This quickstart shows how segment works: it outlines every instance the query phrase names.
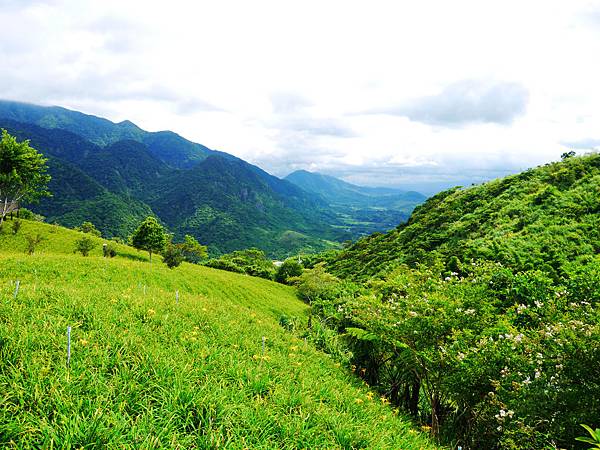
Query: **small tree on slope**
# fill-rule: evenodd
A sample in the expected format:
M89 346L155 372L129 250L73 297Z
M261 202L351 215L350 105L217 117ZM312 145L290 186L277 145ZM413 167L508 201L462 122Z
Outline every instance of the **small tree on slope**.
M3 129L0 144L0 227L8 214L16 209L20 201L35 201L44 196L50 195L46 187L51 177L46 173L47 168L46 164L47 159L33 148L29 146L29 141L17 142L16 138Z
M157 220L156 218L149 216L140 224L134 233L131 238L131 242L134 247L141 250L145 250L149 252L150 262L152 262L152 253L158 253L164 250L167 240L167 236L163 227Z

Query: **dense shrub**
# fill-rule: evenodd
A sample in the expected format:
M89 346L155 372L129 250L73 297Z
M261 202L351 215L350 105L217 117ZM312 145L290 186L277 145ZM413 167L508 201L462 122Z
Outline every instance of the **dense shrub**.
M236 251L208 261L204 264L210 267L233 272L246 274L267 279L273 279L275 274L275 267L272 261L266 257L265 253L257 249L248 249L246 250Z
M180 265L184 261L184 257L182 249L171 243L168 243L165 250L163 253L163 262L171 269Z
M88 256L91 250L96 247L97 243L90 237L85 236L75 241L75 246L74 253L78 252L82 254L82 256Z
M432 428L434 434L468 448L528 448L573 447L582 423L596 424L600 403L600 312L597 306L600 290L600 259L572 270L564 283L557 283L539 271L514 273L496 264L470 264L468 277L453 276L442 278L438 267L413 269L399 267L383 281L373 282L358 295L321 295L313 305L313 313L326 322L329 328L344 334L357 374L377 389L392 403L401 407Z
M84 221L81 226L75 228L76 231L80 231L81 232L90 234L94 236L99 237L101 236L101 232L96 228L94 224L88 221Z
M293 259L288 259L281 264L277 270L275 276L275 281L282 283L287 284L290 278L299 276L302 274L303 268L302 264L296 259L292 258Z
M34 235L27 235L25 236L26 242L26 250L25 250L28 255L32 255L37 247L38 244L44 240L44 237L40 234L38 233Z

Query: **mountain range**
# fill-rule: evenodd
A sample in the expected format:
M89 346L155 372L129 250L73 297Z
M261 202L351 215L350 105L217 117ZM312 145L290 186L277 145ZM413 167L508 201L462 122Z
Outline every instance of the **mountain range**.
M11 101L0 101L0 127L21 139L29 139L32 146L49 158L50 190L54 196L29 207L50 221L73 227L87 220L92 222L107 236L127 237L145 216L155 214L178 239L189 233L208 246L212 255L249 247L258 247L274 257L283 257L300 251L309 252L335 247L338 243L375 231L384 231L407 219L410 211L425 198L417 193L406 193L385 189L358 187L327 176L297 172L282 180L230 154L213 150L188 140L171 131L148 132L129 121L114 123L106 119L59 107L46 107ZM320 184L309 179L325 180Z
M412 210L427 198L421 193L390 188L369 187L357 186L331 176L310 172L303 170L297 170L284 178L307 191L321 196L335 213L340 221L339 227L352 233L353 237L367 235L375 232L386 231L409 219Z

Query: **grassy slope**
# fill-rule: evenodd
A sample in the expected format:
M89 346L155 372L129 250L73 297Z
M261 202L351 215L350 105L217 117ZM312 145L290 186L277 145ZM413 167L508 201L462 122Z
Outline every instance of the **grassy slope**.
M281 315L304 317L307 307L296 299L292 289L260 279L185 264L172 271L162 264L135 260L143 255L122 245L118 251L129 258L102 259L99 246L88 258L70 253L78 232L43 224L26 222L18 235L0 234L0 445L10 447L76 448L113 447L157 448L430 448L426 440L410 429L410 425L376 398L354 377L317 350L282 329L278 322ZM39 232L47 237L33 257L24 255L24 234ZM72 356L70 369L66 364L66 326L72 326ZM13 296L16 278L22 283L17 299ZM265 357L261 349L262 335L267 337ZM175 289L180 291L180 301L175 303Z

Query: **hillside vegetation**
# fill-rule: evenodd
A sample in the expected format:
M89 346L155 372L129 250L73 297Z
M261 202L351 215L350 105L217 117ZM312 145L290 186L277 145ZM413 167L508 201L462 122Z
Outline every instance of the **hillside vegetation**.
M600 154L572 158L478 186L452 189L436 196L417 208L407 223L388 233L370 236L343 250L311 259L311 265L324 261L299 277L299 291L311 304L311 311L321 325L342 337L360 376L392 402L431 428L433 434L445 441L471 449L518 449L587 448L574 439L584 433L581 424L599 427L600 391Z
M415 209L408 222L385 234L376 234L360 240L331 259L330 270L340 276L362 279L383 273L402 263L415 268L418 264L429 264L436 260L455 266L474 260L496 261L515 270L541 270L556 279L564 274L564 263L600 252L600 155L595 154L590 156L569 158L562 162L550 164L480 185L466 188L456 188L437 194Z
M74 243L81 233L46 224L25 221L17 234L12 234L9 220L0 237L0 446L10 448L372 448L419 449L433 447L410 428L409 422L382 402L346 369L313 347L311 335L306 342L285 329L280 324L306 321L308 306L297 299L292 288L257 278L186 264L171 271L158 261L149 265L144 254L117 244L117 258L101 258L99 246L87 257L72 254ZM44 238L31 256L25 254L25 236L39 234ZM66 327L71 326L71 365L67 365Z

